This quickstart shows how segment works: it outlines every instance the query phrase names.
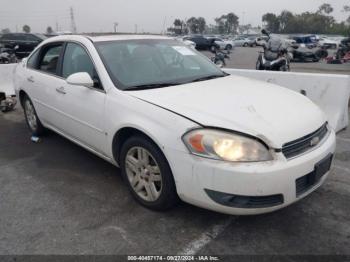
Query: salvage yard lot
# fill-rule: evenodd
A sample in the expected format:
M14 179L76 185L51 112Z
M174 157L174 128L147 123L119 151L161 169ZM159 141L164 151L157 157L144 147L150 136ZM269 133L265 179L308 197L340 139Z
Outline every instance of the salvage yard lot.
M228 68L251 69L255 70L255 68L259 52L264 50L260 47L253 48L247 47L236 47L230 55L230 60L226 61ZM324 61L316 63L311 62L305 63L301 63L297 62L291 64L291 71L296 72L323 73L340 74L350 74L350 63L338 65L339 64L328 64ZM214 55L210 52L202 52L210 58ZM334 50L329 50L329 55L333 55Z
M338 136L338 145L334 168L329 178L323 186L304 200L278 212L252 217L227 216L197 208L183 203L173 210L163 213L153 212L142 207L133 200L122 180L118 169L56 134L50 133L37 144L31 142L29 133L25 124L22 110L18 106L16 111L0 115L0 254L128 254L153 255L164 254L251 255L291 255L315 255L350 254L350 130L342 131ZM228 65L240 68L254 68L258 49L237 48ZM292 64L299 71L312 71L327 72L333 69L333 73L348 73L350 68L346 65L338 66L318 64L314 70L311 64Z

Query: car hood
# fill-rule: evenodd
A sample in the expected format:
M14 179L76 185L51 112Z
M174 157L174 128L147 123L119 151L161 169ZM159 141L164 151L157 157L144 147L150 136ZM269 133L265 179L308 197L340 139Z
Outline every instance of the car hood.
M137 91L129 91L130 95L181 115L207 127L214 127L226 129L244 133L258 137L264 141L270 146L276 148L280 148L286 143L302 137L315 131L319 128L327 121L321 109L303 95L285 88L272 84L237 76L227 76L227 77L170 87L165 88Z

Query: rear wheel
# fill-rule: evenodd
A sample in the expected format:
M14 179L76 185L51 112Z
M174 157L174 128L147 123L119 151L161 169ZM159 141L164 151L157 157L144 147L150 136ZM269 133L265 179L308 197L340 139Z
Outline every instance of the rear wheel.
M244 47L248 47L248 43L244 43L243 46Z
M225 49L228 50L232 50L232 45L227 45Z
M26 122L29 128L33 135L38 136L42 135L44 134L46 130L45 128L40 121L38 117L33 104L29 97L26 95L25 95L22 102L24 110Z
M176 205L179 200L176 190L174 179L169 165L165 157L159 148L152 142L148 139L142 136L135 136L127 140L124 144L121 151L121 159L120 164L123 177L127 184L129 189L133 196L139 203L148 208L155 210L166 210L171 208Z

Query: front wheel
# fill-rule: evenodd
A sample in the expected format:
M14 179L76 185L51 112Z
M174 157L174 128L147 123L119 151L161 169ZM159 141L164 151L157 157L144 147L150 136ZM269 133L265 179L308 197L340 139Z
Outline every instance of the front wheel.
M133 196L139 203L148 208L155 210L166 210L175 206L179 200L176 190L174 179L169 165L165 157L159 148L150 140L142 136L135 136L127 140L124 144L121 151L120 165L123 177L127 184L129 189Z
M216 65L220 68L221 68L225 67L226 63L222 60L221 59L217 59L215 62Z
M232 45L227 45L225 49L229 51L232 50L233 46L232 48Z
M290 70L290 66L286 64L287 65L284 65L280 67L280 71L287 72L291 71Z
M38 136L42 135L44 134L46 130L45 128L40 121L37 115L36 111L32 102L30 98L26 95L25 96L22 102L24 110L26 122L29 128L33 135Z

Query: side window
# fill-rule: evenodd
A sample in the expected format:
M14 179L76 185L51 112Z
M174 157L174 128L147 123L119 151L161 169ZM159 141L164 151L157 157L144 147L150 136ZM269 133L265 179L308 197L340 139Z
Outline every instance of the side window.
M62 74L62 78L67 78L71 75L75 73L84 72L88 73L95 82L95 88L100 88L99 84L99 80L93 63L90 57L84 48L78 44L74 43L68 43L65 52L63 61Z
M10 40L11 36L8 34L6 34L2 36L1 39L2 40Z
M36 50L30 57L27 62L27 67L33 69L37 69L38 60L40 52L39 50Z
M14 38L16 39L14 40L21 41L26 41L26 35L24 34L16 34Z
M39 40L36 36L29 34L27 35L25 35L25 40L28 41L34 42L38 42Z
M62 49L62 44L58 44L60 45L55 45L44 48L44 50L42 54L40 63L39 64L39 69L46 72L53 74L57 74L57 70L59 57L61 53Z

